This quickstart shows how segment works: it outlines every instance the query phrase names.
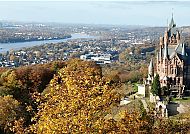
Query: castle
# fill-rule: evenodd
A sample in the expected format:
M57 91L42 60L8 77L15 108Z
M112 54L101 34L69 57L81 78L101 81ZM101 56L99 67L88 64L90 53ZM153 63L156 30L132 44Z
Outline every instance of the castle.
M153 80L156 73L159 75L160 79L160 83L161 87L162 87L166 86L169 90L171 96L172 95L180 97L185 94L188 90L190 86L190 49L186 47L188 46L187 45L184 41L181 36L181 32L176 28L176 24L174 22L173 15L170 23L164 34L164 37L160 37L159 49L157 53L156 61L156 65L154 69L153 63L152 59L151 61L148 70L148 76L147 80L149 85ZM157 72L154 74L155 70Z

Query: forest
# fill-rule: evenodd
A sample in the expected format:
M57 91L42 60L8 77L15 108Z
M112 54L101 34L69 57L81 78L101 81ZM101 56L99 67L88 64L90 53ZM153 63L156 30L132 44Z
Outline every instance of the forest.
M113 113L113 109L120 107L119 102L123 96L119 91L121 87L122 83L118 75L106 75L101 71L103 70L101 66L89 61L82 61L78 59L72 59L66 62L56 61L45 64L26 66L10 69L4 68L0 68L0 133L5 134L10 134L15 133L19 134L32 133L42 134L73 133L98 133L103 134L108 133L112 133L124 134L129 133L133 134L138 133L155 133L159 134L178 133L187 133L190 129L188 122L184 123L179 121L155 117L153 111L147 112L136 110L132 111L126 110L121 110L117 113ZM118 114L118 119L113 118L112 114Z

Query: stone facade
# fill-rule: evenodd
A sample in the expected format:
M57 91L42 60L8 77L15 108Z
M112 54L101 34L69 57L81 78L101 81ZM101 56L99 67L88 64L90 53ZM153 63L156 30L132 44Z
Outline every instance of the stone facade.
M164 37L160 37L160 41L159 50L157 53L156 66L156 73L159 74L161 87L167 86L169 90L171 95L179 96L179 97L183 95L185 90L187 90L190 86L190 50L184 42L184 40L182 39L180 30L176 28L176 24L174 22L173 15L170 23L167 29L164 34ZM154 71L154 68L150 68L150 66L149 65L150 70ZM151 75L155 74L150 72L152 71L149 71L150 75ZM152 78L151 76L148 80L150 79L152 82ZM153 64L152 62L151 60L151 64Z

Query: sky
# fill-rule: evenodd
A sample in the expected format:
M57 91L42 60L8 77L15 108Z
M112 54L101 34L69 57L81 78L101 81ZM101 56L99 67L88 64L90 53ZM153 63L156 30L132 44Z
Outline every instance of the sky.
M14 0L10 1L4 1L0 0L0 20L16 21L31 22L53 22L64 23L100 24L125 25L134 25L157 26L166 26L171 19L172 13L174 14L174 19L178 26L185 26L190 25L190 1L186 0L180 1L181 0L176 1L170 0L165 1L163 0L156 1L142 0L135 1L125 0L114 1L106 0L101 0L97 1L93 0L82 0L84 1L76 0L69 0L47 1L43 0L39 1L38 0L30 1L24 0L18 1Z

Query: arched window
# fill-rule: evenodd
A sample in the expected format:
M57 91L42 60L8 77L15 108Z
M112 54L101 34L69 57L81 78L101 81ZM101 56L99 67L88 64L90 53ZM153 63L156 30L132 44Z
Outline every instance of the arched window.
M181 72L181 68L179 67L177 68L178 72L177 70L178 74L179 76Z
M173 79L173 84L176 85L176 78Z
M180 78L178 76L178 84L180 84Z
M172 82L172 78L170 76L169 81L170 85Z

